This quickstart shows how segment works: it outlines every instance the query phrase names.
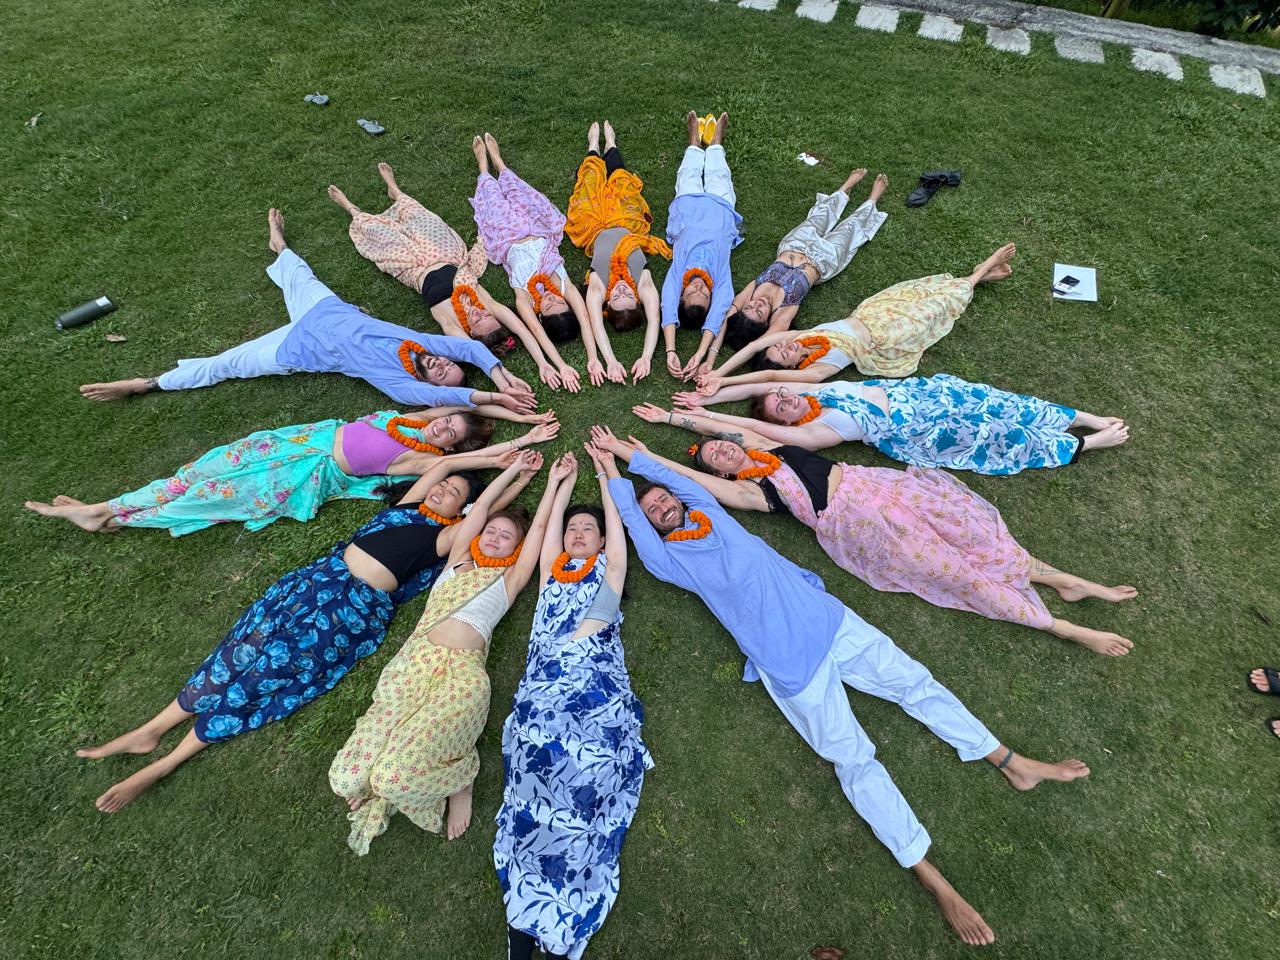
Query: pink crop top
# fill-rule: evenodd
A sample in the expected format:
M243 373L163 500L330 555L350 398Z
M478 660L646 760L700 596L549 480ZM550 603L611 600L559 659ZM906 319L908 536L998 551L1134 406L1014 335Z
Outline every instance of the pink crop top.
M360 476L370 476L387 473L393 461L408 449L388 434L384 429L380 429L362 420L346 423L342 431L341 448L353 475Z

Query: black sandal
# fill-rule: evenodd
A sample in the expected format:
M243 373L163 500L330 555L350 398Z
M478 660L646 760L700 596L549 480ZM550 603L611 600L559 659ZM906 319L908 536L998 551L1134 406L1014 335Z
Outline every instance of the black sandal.
M1254 683L1251 676L1252 670L1246 673L1246 684L1249 690L1262 695L1280 695L1280 670L1272 667L1263 667L1262 669L1268 682L1268 690L1259 690Z

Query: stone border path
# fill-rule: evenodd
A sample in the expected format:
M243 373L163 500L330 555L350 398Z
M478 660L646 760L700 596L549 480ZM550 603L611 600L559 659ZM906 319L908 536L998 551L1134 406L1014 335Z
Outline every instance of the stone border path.
M1280 50L1222 40L1188 33L1004 0L877 0L859 5L854 23L860 28L890 33L896 32L901 12L923 14L918 35L934 40L957 42L962 38L966 20L986 27L986 44L997 50L1024 57L1032 52L1031 32L1051 33L1058 56L1083 63L1104 63L1104 42L1131 48L1130 63L1134 69L1161 74L1174 82L1183 80L1182 55L1209 61L1209 75L1213 84L1235 93L1265 98L1264 73L1280 76ZM836 15L840 0L799 0L795 15L821 23L830 23ZM748 10L776 11L779 0L738 0L737 6Z

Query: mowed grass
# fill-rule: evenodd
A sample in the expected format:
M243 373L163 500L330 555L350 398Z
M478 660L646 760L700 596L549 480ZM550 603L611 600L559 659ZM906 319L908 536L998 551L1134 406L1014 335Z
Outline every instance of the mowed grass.
M500 728L522 667L534 596L527 591L497 631L490 661L494 693L471 831L451 844L398 820L365 859L346 850L344 809L327 787L327 766L423 604L402 611L385 646L331 694L286 722L208 751L117 817L98 815L92 800L141 760L78 761L71 751L140 723L167 702L242 609L279 575L312 559L374 512L372 503L333 503L307 525L283 521L256 535L229 526L175 541L156 531L95 538L21 510L21 500L65 493L98 500L164 475L206 449L264 427L361 414L390 405L366 384L324 375L266 379L97 407L77 397L78 383L163 372L176 358L218 351L284 322L279 293L266 277L266 208L282 206L291 243L336 291L387 319L428 328L419 299L356 255L324 186L336 181L365 209L382 208L376 161L392 162L404 187L470 235L471 135L493 130L515 169L564 205L590 120L610 116L663 224L688 109L731 111L729 150L748 238L733 257L739 285L768 262L778 238L855 165L890 174L889 222L844 275L809 297L802 326L847 314L862 298L901 279L969 268L1005 240L1019 243L1014 279L986 290L920 368L998 384L1130 421L1133 441L1064 470L965 481L995 504L1032 553L1073 572L1142 591L1129 605L1049 603L1057 614L1133 638L1134 654L1109 661L1045 635L870 590L832 565L803 527L779 516L745 521L932 669L1002 738L1033 757L1086 759L1089 780L1018 795L984 764L967 765L895 706L852 694L859 717L936 842L931 855L997 930L994 957L1265 957L1280 935L1276 781L1280 745L1261 725L1280 706L1243 690L1245 668L1280 658L1275 451L1280 107L1211 87L1204 63L1189 61L1184 84L1130 71L1118 50L1105 68L1058 60L1043 36L1028 59L991 52L972 28L959 46L856 30L848 7L829 25L698 2L235 3L19 3L0 41L4 414L0 764L5 840L0 858L0 953L7 957L471 958L503 954L503 908L489 853L501 785ZM623 857L623 893L591 950L592 957L804 958L815 945L840 946L852 956L965 956L923 893L854 816L829 767L804 746L758 686L740 683L741 654L698 601L632 566L623 635L655 760ZM541 395L567 425L548 453L576 448L590 423L604 420L674 455L688 440L630 416L635 401L667 402L674 382L658 371L639 387ZM1103 298L1095 307L1049 301L1053 260L1097 266ZM965 184L910 212L901 203L922 169L963 167ZM122 305L112 317L66 335L52 329L57 312L104 292ZM389 133L374 140L355 127L358 116L380 120ZM861 446L840 451L851 464L885 464ZM638 332L615 341L628 365L641 346ZM334 98L324 110L301 102L317 88ZM802 149L824 159L814 170L795 162Z

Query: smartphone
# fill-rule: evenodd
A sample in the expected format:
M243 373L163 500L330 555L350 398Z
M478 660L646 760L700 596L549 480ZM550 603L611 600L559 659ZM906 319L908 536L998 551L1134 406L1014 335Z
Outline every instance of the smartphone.
M1079 279L1069 275L1066 275L1053 285L1053 292L1064 295L1070 293L1072 289L1080 283Z

